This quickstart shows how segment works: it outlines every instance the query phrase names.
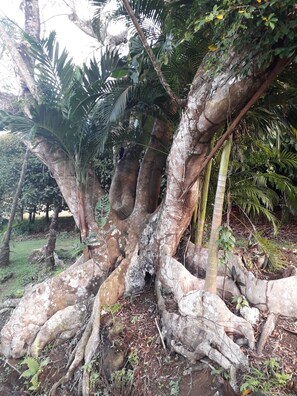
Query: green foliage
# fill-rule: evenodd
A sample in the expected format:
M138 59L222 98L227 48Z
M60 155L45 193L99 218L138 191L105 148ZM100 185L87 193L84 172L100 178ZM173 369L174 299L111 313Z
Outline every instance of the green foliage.
M218 243L218 247L223 250L224 254L229 258L235 246L235 238L232 231L230 227L226 225L223 225L219 227L219 237L217 243Z
M170 391L170 395L174 396L178 396L180 391L180 381L179 379L177 380L171 380L169 381Z
M103 112L100 108L101 100L112 82L107 80L116 66L119 59L117 52L108 50L101 57L100 62L92 61L89 67L85 66L80 70L73 64L66 51L59 51L59 43L56 43L54 34L50 34L49 38L39 43L28 37L32 53L36 60L36 67L39 71L36 75L37 82L41 93L41 103L35 103L30 107L31 118L26 118L23 114L2 116L2 120L7 129L16 132L22 133L26 136L41 136L51 142L51 147L63 150L69 160L73 163L79 184L85 184L88 170L96 156L104 146L106 139L106 129L102 122ZM101 135L98 131L102 131Z
M133 370L129 369L128 369L124 367L120 370L118 370L112 373L112 375L111 379L116 388L121 389L131 387L133 382L134 376Z
M108 194L101 196L98 201L95 208L95 218L98 224L102 227L106 225L107 219L110 212L110 204Z
M23 377L30 380L29 381L30 385L29 390L36 391L39 389L41 384L39 380L39 376L41 373L44 367L48 364L49 360L48 358L44 360L40 361L31 357L26 357L21 364L22 365L27 365L28 369L23 372L20 377L21 378Z
M130 352L128 357L128 361L133 368L136 368L134 367L138 366L139 362L139 357L136 349L135 349Z
M230 375L229 371L221 367L217 368L213 368L211 371L211 375L218 377L218 376L223 378L227 381L230 380Z
M114 304L109 306L105 306L103 307L105 311L111 314L113 320L114 322L115 316L116 314L121 311L122 307L120 303L116 303Z
M241 52L243 48L252 50L251 55L256 54L254 61L261 65L272 60L274 56L292 58L296 63L297 57L295 53L297 47L297 43L295 37L295 32L297 25L295 4L294 0L283 0L285 1L273 0L268 1L262 0L257 0L253 2L246 0L224 0L216 2L206 14L198 15L192 18L191 25L194 31L198 31L210 23L214 31L213 44L211 50L221 49L223 55L229 53L230 48L234 48L234 51ZM247 72L250 67L249 62L244 61L240 68L240 72Z
M261 391L265 394L269 395L276 394L277 390L284 388L291 377L291 375L287 374L282 371L281 367L275 358L270 358L257 366L253 366L249 374L244 375L243 382L239 390L243 391L249 389L253 391Z
M277 205L286 205L294 213L297 208L297 188L293 176L297 168L297 153L271 147L270 142L263 143L259 141L250 141L248 138L241 146L237 148L237 158L232 161L232 171L230 177L231 191L231 199L237 205L249 216L263 216L273 224L275 234L279 225L273 211Z
M286 264L281 255L278 247L273 241L269 240L263 236L261 232L254 232L253 235L256 242L259 246L260 250L264 253L267 259L266 269L270 270L271 271L275 271L283 268L287 265Z
M22 297L26 285L30 283L43 280L50 275L45 268L41 270L40 265L36 264L28 263L28 257L32 252L33 250L38 249L46 245L47 241L46 239L29 239L29 240L13 242L11 244L11 261L9 267L5 268L0 268L0 279L12 272L15 275L1 286L0 295L0 300L10 297ZM57 251L63 250L64 252L70 252L74 243L77 241L78 237L72 235L66 239L57 238Z
M50 174L46 166L41 163L37 158L31 155L28 160L26 176L18 204L18 207L23 209L24 212L33 210L34 207L37 211L44 209L46 204L52 205L59 203L62 207L62 200L60 191L55 181ZM25 147L16 135L6 134L0 137L0 166L1 170L0 183L0 199L2 212L9 212L12 201L19 177L25 151Z
M242 296L233 296L232 299L232 303L236 304L235 308L238 312L242 307L249 307L249 304L245 296L241 295Z

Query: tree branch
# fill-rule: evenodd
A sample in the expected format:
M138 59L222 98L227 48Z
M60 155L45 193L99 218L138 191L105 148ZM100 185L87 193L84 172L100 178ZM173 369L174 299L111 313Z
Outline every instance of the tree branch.
M238 115L229 126L226 131L221 137L205 159L202 163L199 170L186 187L180 198L183 198L188 192L197 180L202 172L208 164L232 133L239 124L242 119L251 108L264 93L269 87L278 75L283 71L286 66L290 61L290 59L283 58L285 59L279 59L272 70L271 70L266 79L253 96L243 108Z
M167 82L163 74L155 56L147 41L139 23L138 22L133 10L130 5L128 0L122 0L123 4L135 27L139 35L139 37L152 63L154 69L163 87L171 99L175 102L180 106L185 106L185 100L182 100L177 97Z
M28 68L26 64L12 39L3 27L0 22L0 36L3 42L6 46L17 67L18 70L22 78L34 99L38 100L39 96L38 92L37 85Z

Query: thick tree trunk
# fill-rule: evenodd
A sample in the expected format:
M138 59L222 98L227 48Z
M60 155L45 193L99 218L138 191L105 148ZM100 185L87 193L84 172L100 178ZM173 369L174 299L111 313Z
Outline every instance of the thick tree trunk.
M48 168L58 185L65 201L67 204L77 226L80 230L81 217L80 208L78 200L80 195L77 192L77 180L74 165L65 155L63 151L58 149L53 150L51 144L44 139L40 138L35 144L28 142L26 142L33 154L43 162ZM100 197L103 193L98 181L92 169L90 169L87 173L86 183L82 198L84 202L84 211L86 217L84 221L89 233L98 231L98 226L95 220L95 207Z
M27 149L25 155L21 171L20 178L18 184L13 201L9 220L6 233L4 239L0 254L0 266L6 266L9 264L10 246L10 241L13 223L16 213L18 200L24 183L28 160L30 153L29 149Z
M248 100L255 92L267 75L265 70L260 70L251 76L243 77L238 75L235 79L233 69L240 62L240 58L235 57L223 66L214 79L209 71L205 71L203 64L199 69L193 81L188 98L187 106L182 115L181 121L174 139L168 159L167 170L167 184L166 195L159 214L157 233L156 237L162 246L169 248L169 254L174 255L181 237L189 223L193 212L197 197L197 188L195 183L188 191L188 184L200 170L208 151L211 140L215 132L225 123L226 119L236 113Z

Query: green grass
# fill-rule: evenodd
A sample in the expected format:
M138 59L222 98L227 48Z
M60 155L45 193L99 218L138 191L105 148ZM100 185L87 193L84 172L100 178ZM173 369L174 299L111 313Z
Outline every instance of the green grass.
M10 265L5 268L0 268L0 281L5 276L13 272L13 277L4 283L0 285L0 301L9 297L21 297L24 292L25 286L32 282L36 283L43 280L47 277L53 274L46 268L40 264L32 264L28 263L28 258L33 250L43 247L47 241L46 239L29 239L31 240L19 241L12 241L10 247L11 251L10 258ZM57 240L56 248L58 253L60 252L69 253L79 241L78 237L61 233ZM61 269L56 269L54 273L61 272Z

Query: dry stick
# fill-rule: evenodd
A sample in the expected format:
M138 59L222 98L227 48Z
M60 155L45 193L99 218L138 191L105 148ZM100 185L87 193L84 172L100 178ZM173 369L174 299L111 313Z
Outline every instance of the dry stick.
M160 338L163 346L164 350L166 350L166 348L162 334L156 318L155 317L155 322L157 329L159 333Z
M274 67L268 75L267 78L259 88L257 91L240 112L238 116L234 120L227 129L225 133L223 134L209 154L203 162L197 174L193 178L179 198L183 198L188 192L194 184L202 172L224 143L233 132L238 125L242 119L250 109L269 87L280 72L282 72L286 65L289 63L290 59L284 58L286 59L279 59Z
M172 100L178 104L179 106L183 106L185 104L185 100L179 99L172 90L166 80L163 74L155 56L147 41L147 40L135 15L134 12L129 3L128 0L122 0L125 8L132 21L134 26L138 33L141 41L151 61L157 75L161 83L165 90Z

